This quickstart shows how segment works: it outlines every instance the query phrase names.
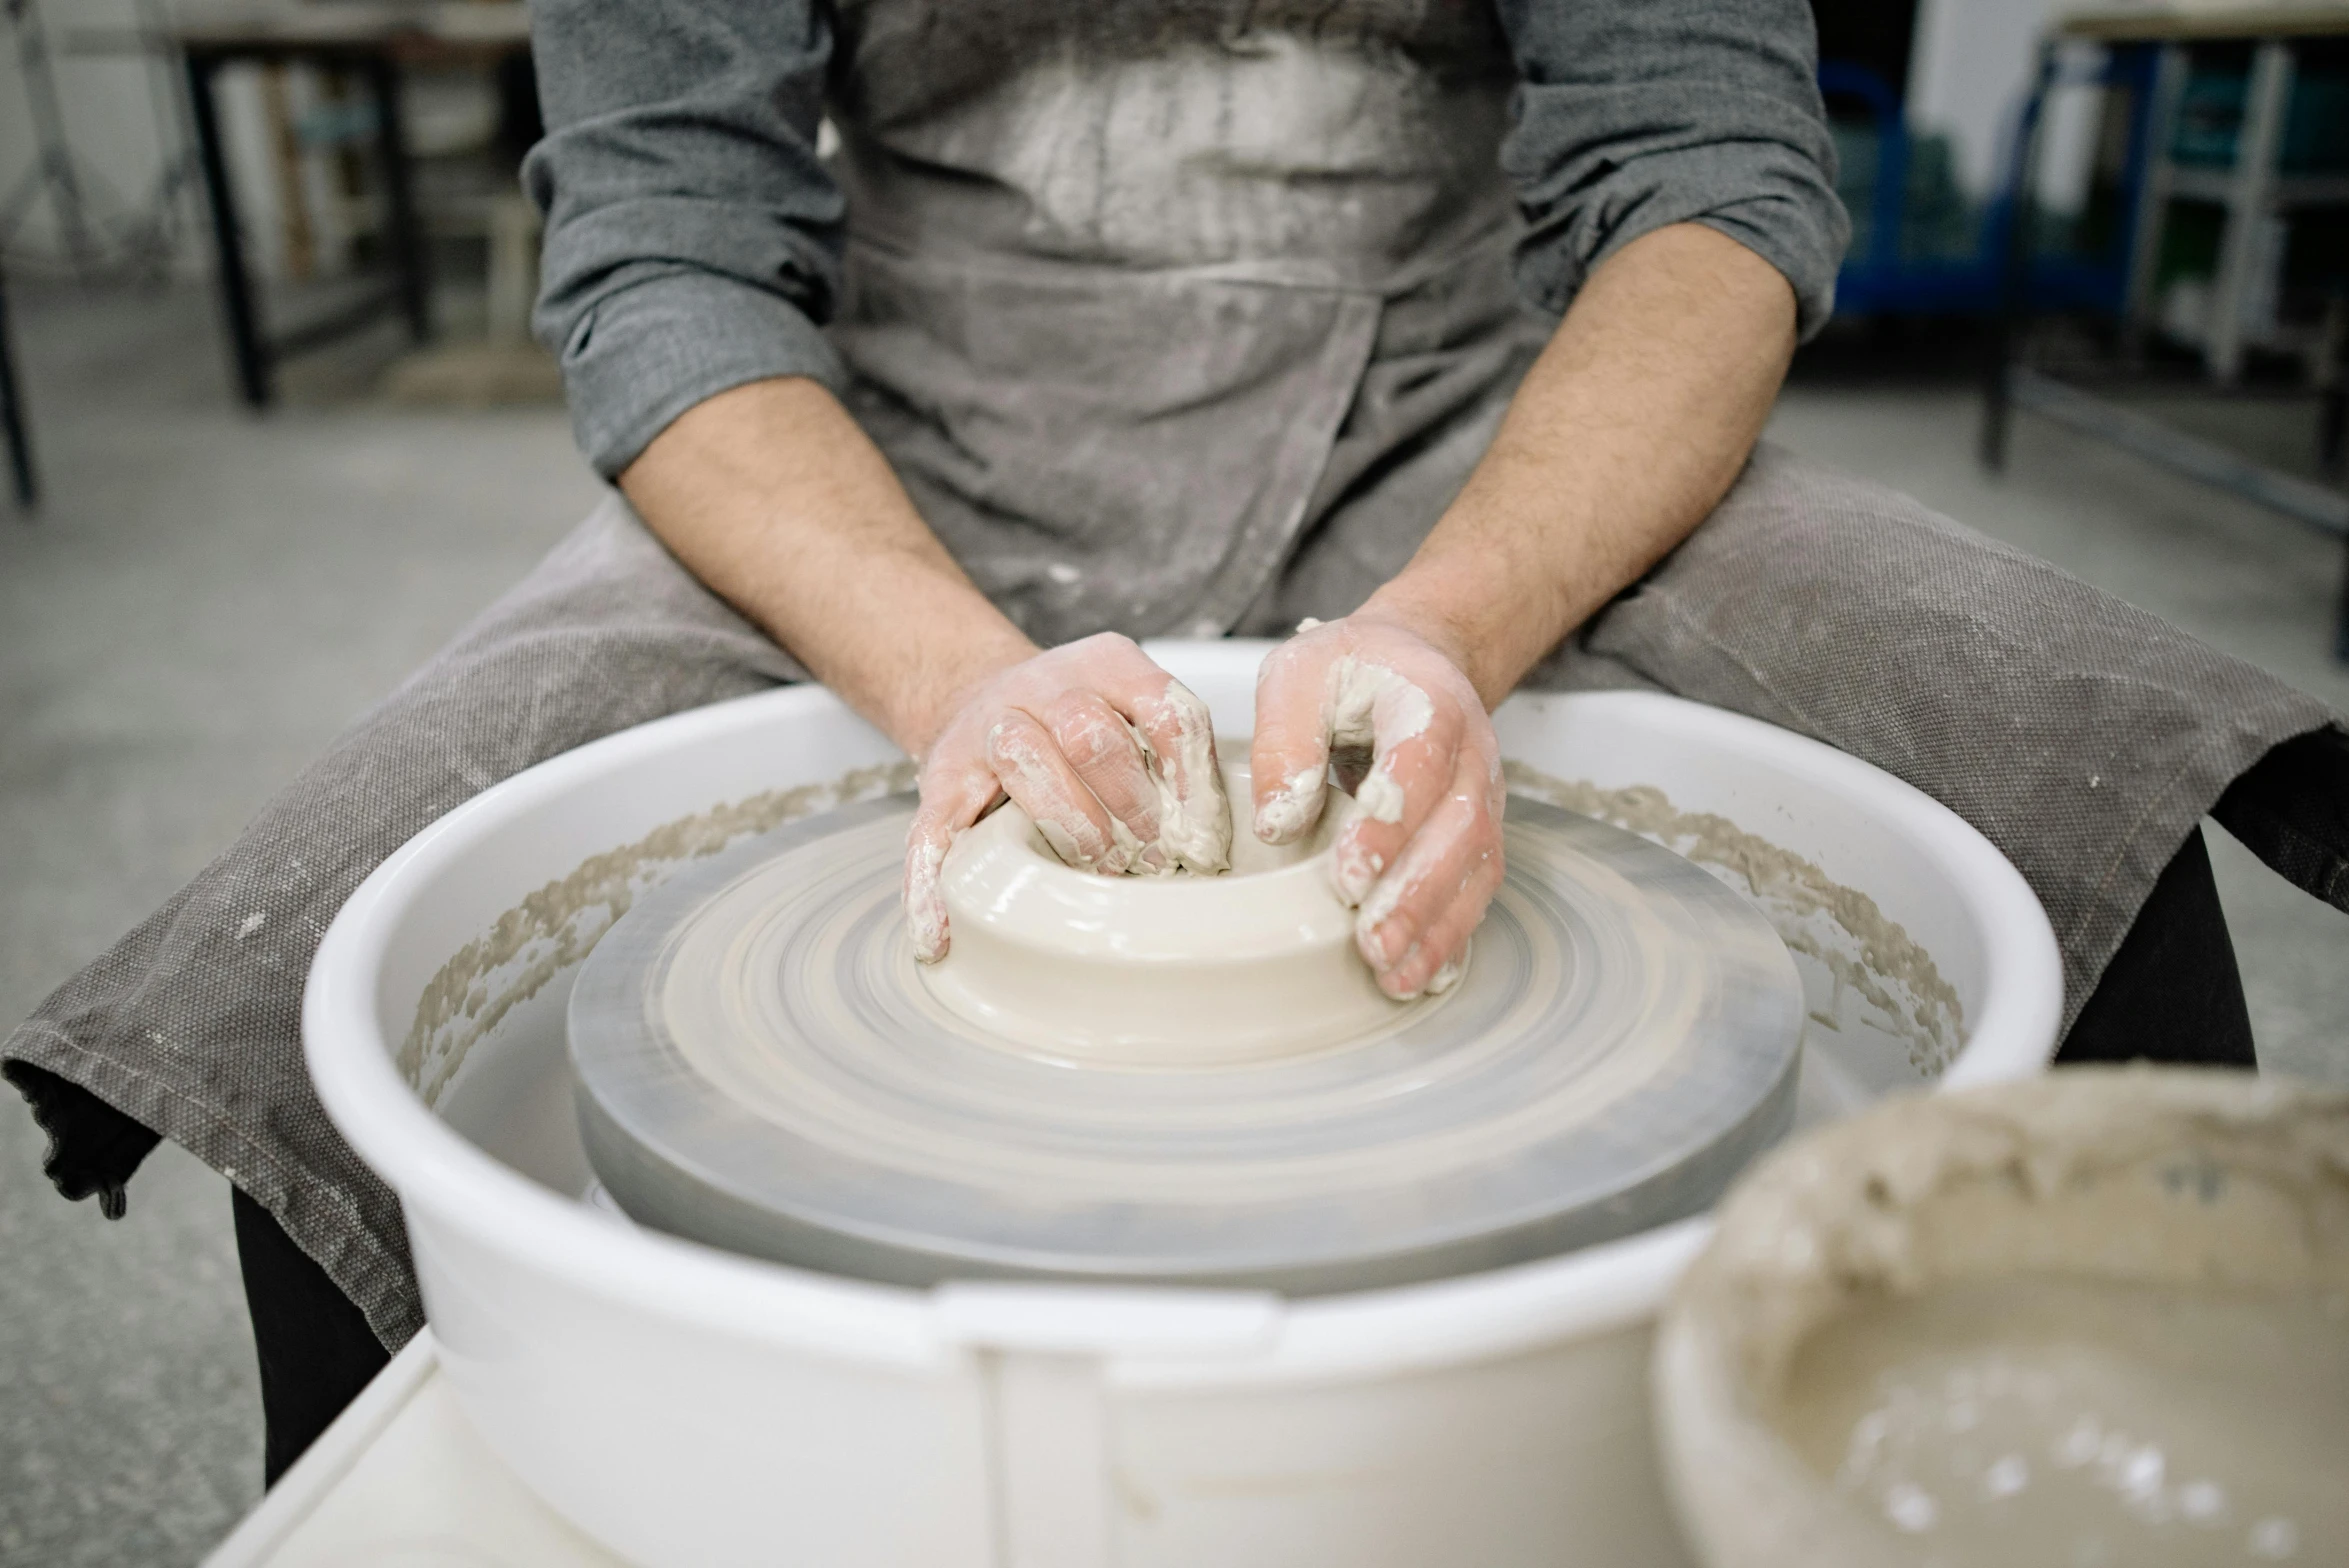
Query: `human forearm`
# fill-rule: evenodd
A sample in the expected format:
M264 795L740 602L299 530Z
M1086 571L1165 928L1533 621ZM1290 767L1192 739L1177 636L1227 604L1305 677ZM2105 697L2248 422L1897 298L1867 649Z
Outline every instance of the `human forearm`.
M1346 619L1304 631L1268 658L1259 682L1253 757L1258 835L1286 842L1318 816L1332 747L1370 737L1375 756L1356 798L1368 804L1341 832L1332 855L1335 888L1356 909L1356 943L1388 994L1403 998L1445 986L1503 874L1501 752L1487 713L1557 641L1688 534L1714 506L1744 464L1791 356L1797 319L1793 291L1771 265L1709 228L1664 227L1626 246L1591 277L1520 389L1488 454L1404 571Z
M1037 652L1033 643L975 588L920 517L882 455L833 395L811 379L757 381L709 398L671 423L619 477L620 486L650 527L695 575L769 633L816 676L917 758L927 751L955 691Z
M1679 543L1711 510L1740 471L1770 410L1795 345L1794 294L1778 271L1736 242L1700 225L1661 228L1625 247L1594 272L1520 389L1485 458L1404 571L1372 597L1363 613L1399 619L1444 650L1466 671L1487 706L1497 704L1558 641Z
M1331 860L1338 894L1357 908L1356 943L1388 994L1407 998L1447 982L1502 877L1503 765L1490 710L1568 633L1694 530L1735 479L1767 414L1797 337L1828 314L1848 224L1833 191L1833 149L1816 85L1813 28L1802 0L1653 0L1611 5L1554 0L1498 0L1495 11L1518 68L1502 162L1526 220L1516 271L1525 298L1565 310L1564 321L1523 384L1490 450L1407 567L1351 616L1302 631L1267 660L1257 688L1254 830L1274 843L1291 840L1319 814L1330 754L1370 740L1373 757L1356 799L1373 803L1340 831Z

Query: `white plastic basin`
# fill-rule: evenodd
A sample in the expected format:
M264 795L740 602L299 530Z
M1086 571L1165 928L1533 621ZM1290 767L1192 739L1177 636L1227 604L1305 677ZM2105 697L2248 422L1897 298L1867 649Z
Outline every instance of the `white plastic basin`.
M1685 1562L1652 1460L1645 1367L1652 1314L1704 1235L1700 1220L1516 1269L1408 1288L1293 1301L1257 1294L969 1283L916 1292L797 1271L640 1230L580 1197L590 1185L573 1126L561 1020L580 948L614 912L588 909L557 939L521 947L481 980L462 1057L398 1065L428 990L457 953L527 908L544 917L586 862L711 807L897 760L889 745L821 688L794 688L646 725L558 758L489 790L418 835L363 884L325 935L303 1010L308 1062L329 1113L360 1155L400 1192L429 1316L455 1393L494 1450L573 1523L647 1567L791 1562L828 1565L1376 1565ZM1866 895L1928 953L1963 1009L1962 1045L1939 1082L1985 1082L2042 1068L2060 1015L2060 969L2048 922L2017 873L1977 833L1919 792L1838 752L1763 724L1657 695L1515 697L1498 715L1506 753L1544 773L1610 788L1657 785L1681 811L1717 813ZM1815 1015L1841 1025L1806 1046L1806 1116L1828 1115L1910 1071L1826 967L1803 961ZM1164 643L1151 651L1211 704L1223 733L1247 733L1261 643Z

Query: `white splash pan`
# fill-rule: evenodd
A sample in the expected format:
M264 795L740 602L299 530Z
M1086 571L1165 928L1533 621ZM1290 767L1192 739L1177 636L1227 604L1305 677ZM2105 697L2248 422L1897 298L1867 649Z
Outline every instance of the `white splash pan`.
M427 985L459 949L581 862L707 808L896 758L891 747L824 690L803 687L729 702L638 728L562 756L491 789L419 834L364 883L326 933L303 1007L307 1059L328 1112L354 1147L399 1193L444 1368L469 1417L515 1472L579 1527L646 1568L783 1562L940 1567L1477 1563L1685 1563L1654 1463L1645 1368L1655 1310L1706 1234L1700 1219L1533 1265L1433 1284L1295 1301L1260 1294L969 1283L916 1292L748 1260L638 1229L587 1202L560 1033L572 970L565 968L473 1045L430 1108L394 1062ZM1947 1086L2029 1076L2046 1063L2061 1007L2058 955L2044 914L2015 870L1979 835L1919 791L1831 749L1761 723L1658 695L1615 693L1514 697L1498 715L1507 754L1556 777L1662 788L1680 810L1718 813L1868 895L1926 949L1963 1004L1964 1045L1939 1081ZM1902 1051L1843 1006L1845 1029L1806 1046L1806 1118L1832 1115L1901 1077L1869 1065ZM1151 651L1210 703L1225 734L1248 732L1261 643L1160 644ZM1849 1004L1821 967L1804 962L1813 1009Z

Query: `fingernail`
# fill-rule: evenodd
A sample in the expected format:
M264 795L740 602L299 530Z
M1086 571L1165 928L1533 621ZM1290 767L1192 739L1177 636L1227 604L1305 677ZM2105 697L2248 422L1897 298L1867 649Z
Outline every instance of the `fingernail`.
M1369 894L1384 866L1383 856L1373 853L1364 853L1357 846L1349 845L1341 849L1334 866L1334 878L1337 892L1344 903L1358 907Z
M1415 941L1396 962L1389 966L1381 975L1382 982L1393 979L1409 971L1420 955L1421 947ZM1387 993L1396 1000L1413 1000L1421 994L1421 987L1403 987L1398 985Z
M1268 844L1279 844L1294 836L1299 826L1302 813L1299 801L1285 790L1269 796L1254 814L1253 829L1258 839Z
M1417 949L1414 932L1408 918L1396 917L1374 926L1367 936L1365 956L1373 968L1383 974L1398 970Z
M1294 774L1269 796L1255 812L1254 831L1260 840L1273 844L1288 843L1303 834L1317 817L1322 803L1321 786L1325 770L1308 768Z

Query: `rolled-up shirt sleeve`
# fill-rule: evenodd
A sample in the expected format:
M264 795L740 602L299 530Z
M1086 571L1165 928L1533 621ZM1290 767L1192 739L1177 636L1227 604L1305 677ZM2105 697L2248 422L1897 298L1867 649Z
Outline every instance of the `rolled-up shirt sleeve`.
M1590 270L1642 234L1675 223L1697 221L1735 239L1776 267L1792 285L1806 338L1832 314L1835 276L1850 231L1834 190L1834 152L1817 86L1815 31L1806 0L1500 0L1499 9L1521 76L1502 158L1529 224L1517 258L1520 288L1532 302L1552 312L1563 311Z
M577 439L600 473L615 476L685 409L727 388L770 377L805 375L839 389L843 367L821 329L837 294L843 199L815 150L832 35L822 0L532 0L533 46L547 135L524 162L525 185L545 216L541 288L533 325L560 361Z

